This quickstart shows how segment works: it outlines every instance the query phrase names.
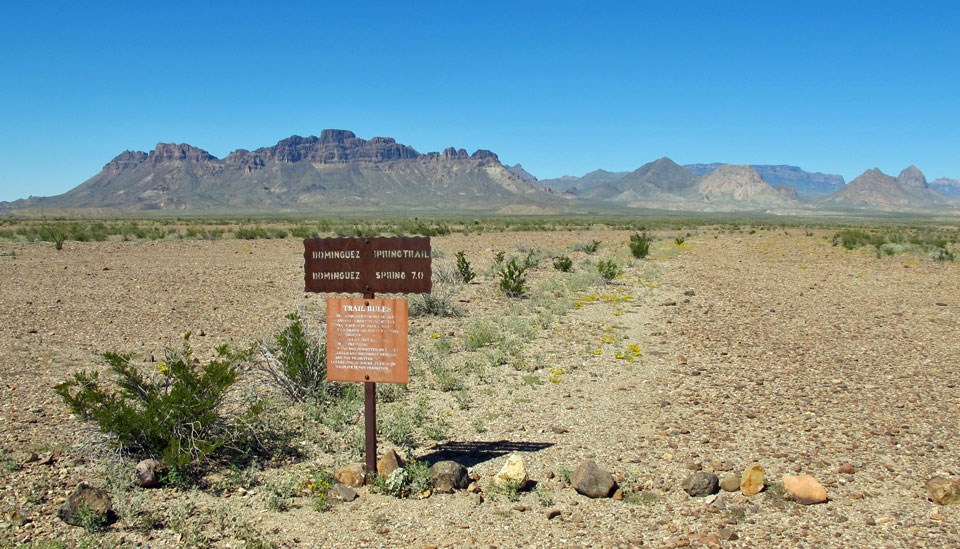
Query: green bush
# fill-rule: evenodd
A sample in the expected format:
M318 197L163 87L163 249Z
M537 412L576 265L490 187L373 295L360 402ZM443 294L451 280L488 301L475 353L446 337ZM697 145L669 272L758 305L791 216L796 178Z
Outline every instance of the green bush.
M592 240L592 241L575 245L574 248L575 251L582 251L588 254L592 254L596 252L599 248L602 242L597 240Z
M563 272L570 272L573 266L573 262L569 256L561 255L554 258L553 265L556 270Z
M605 283L609 283L620 275L623 272L617 263L611 259L606 260L602 260L597 263L597 268L598 272L604 280Z
M163 362L157 363L157 372L145 374L132 363L129 355L106 351L101 356L115 377L111 387L101 381L97 372L77 372L73 379L57 385L55 389L73 413L85 420L96 422L102 432L110 434L120 449L133 454L158 458L167 465L175 468L198 464L240 437L240 427L254 420L261 410L260 403L255 403L240 413L227 417L220 412L225 396L237 380L238 369L245 355L231 350L225 345L217 347L217 357L202 366L193 360L187 334L180 349L167 351Z
M45 222L39 227L38 238L43 241L54 243L55 249L59 251L63 249L63 245L69 236L69 229L61 223L53 222Z
M629 246L632 256L639 259L646 258L649 253L650 240L646 234L635 233L631 235Z
M427 294L417 294L412 296L409 300L409 309L408 313L410 317L419 317L429 315L443 317L461 317L464 311L452 303L453 296L452 292L444 291L436 286L434 288L433 293Z
M675 238L674 241L677 246L680 246L684 244L685 240L685 238L681 236L679 236Z
M326 346L323 341L309 337L304 327L303 321L298 313L292 313L286 316L291 322L274 337L272 344L261 343L258 349L258 366L285 394L295 401L302 402L308 399L325 401L334 387L326 382Z
M527 293L526 280L526 272L528 268L526 263L518 261L516 257L512 257L499 271L500 279L499 287L507 297L522 297Z
M470 264L466 258L464 251L458 251L456 255L457 269L460 280L464 283L468 283L474 279L476 275L472 269Z
M385 477L377 477L373 485L374 491L400 498L414 496L431 488L429 464L424 461L410 460L401 468L395 470Z

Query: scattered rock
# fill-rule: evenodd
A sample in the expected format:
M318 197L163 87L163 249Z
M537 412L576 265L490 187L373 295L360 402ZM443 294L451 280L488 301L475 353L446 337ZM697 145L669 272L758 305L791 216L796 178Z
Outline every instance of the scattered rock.
M547 519L550 520L554 519L561 516L561 511L557 509L551 509L553 510L548 511L546 515Z
M691 297L696 295L696 292L693 290L688 290L684 292L684 295L688 297Z
M362 487L365 483L366 477L364 465L360 464L348 464L337 469L334 476L337 481L347 486L355 488Z
M784 487L788 495L798 503L805 505L824 503L828 501L826 489L812 475L802 475L796 476L788 475L784 475L782 479Z
M612 498L615 500L620 501L624 500L624 493L622 489L618 488L614 491Z
M558 434L564 434L570 431L566 428L558 426L553 426L550 428L553 433Z
M682 482L681 487L686 493L692 497L704 497L715 494L719 491L719 479L715 474L707 472L699 471L690 475Z
M527 509L527 507L523 505L515 505L511 508L515 511L520 512L525 512Z
M926 485L928 497L930 500L939 505L948 505L960 503L960 480L943 477L934 477L927 481Z
M511 454L503 466L494 478L494 483L501 486L508 483L516 485L518 489L522 489L528 484L530 480L523 461L521 457L516 454Z
M721 528L719 532L719 536L721 540L726 541L733 541L739 539L739 537L735 531L729 528Z
M660 306L676 306L677 302L674 300L668 300L661 303L660 302Z
M475 481L471 481L467 487L467 492L472 493L480 493L481 489L479 483Z
M616 486L616 482L610 473L599 468L595 462L589 460L581 463L571 477L571 483L573 487L579 494L592 498L605 498L610 496Z
M765 472L763 467L759 465L752 465L744 470L740 482L740 490L744 495L749 496L755 495L764 489L765 483Z
M856 474L856 469L853 465L849 463L845 463L838 468L838 473L843 474Z
M134 479L140 487L147 488L156 487L161 484L161 476L164 470L162 465L157 459L146 459L137 463L134 475Z
M722 476L719 481L719 485L721 489L727 492L737 492L740 488L740 481L735 474L727 473Z
M395 470L404 467L405 463L404 459L397 453L395 449L390 449L385 453L377 463L377 468L378 474L382 477L387 477Z
M466 468L462 465L454 461L447 460L445 461L439 461L430 467L430 474L431 484L435 492L442 493L449 493L467 488L471 482Z
M328 493L328 496L334 497L336 499L345 502L353 502L358 496L357 492L352 488L343 484L338 482L332 488Z
M82 482L68 497L58 510L58 516L65 522L74 526L83 526L87 528L98 525L105 526L113 519L113 512L112 503L109 493L105 490L91 486Z

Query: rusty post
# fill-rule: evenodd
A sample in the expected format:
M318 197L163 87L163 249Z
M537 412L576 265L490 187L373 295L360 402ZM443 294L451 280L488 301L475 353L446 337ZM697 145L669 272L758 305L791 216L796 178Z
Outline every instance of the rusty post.
M364 382L364 407L365 429L365 443L366 483L371 483L373 476L377 471L377 438L376 415L376 382ZM373 292L364 292L363 297L366 299L374 299L375 295Z

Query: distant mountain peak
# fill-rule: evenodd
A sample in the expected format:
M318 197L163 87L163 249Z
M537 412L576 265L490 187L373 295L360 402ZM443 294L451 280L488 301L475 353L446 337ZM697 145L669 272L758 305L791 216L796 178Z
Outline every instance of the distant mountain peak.
M906 188L928 189L928 185L927 181L922 171L915 166L911 165L900 172L897 178L897 182Z

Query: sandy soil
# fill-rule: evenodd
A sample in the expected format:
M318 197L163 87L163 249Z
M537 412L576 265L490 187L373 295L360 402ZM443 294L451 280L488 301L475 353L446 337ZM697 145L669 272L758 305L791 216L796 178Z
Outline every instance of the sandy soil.
M325 296L304 293L300 240L68 243L61 253L48 244L4 244L16 254L0 257L0 448L5 465L0 471L0 544L59 542L67 545L382 547L461 546L799 546L944 547L960 539L958 507L941 507L927 501L924 483L933 475L960 476L958 437L960 344L960 267L907 256L880 257L830 246L831 231L763 230L751 234L698 228L678 247L666 231L646 261L627 261L627 233L610 231L458 235L434 238L435 268L449 267L457 250L464 250L481 276L454 295L465 316L457 319L414 318L410 330L412 372L407 404L421 398L444 432L434 442L421 433L409 456L436 460L438 449L467 446L474 454L461 456L486 494L435 494L425 499L399 499L363 488L358 499L317 513L307 497L294 497L282 512L268 504L271 483L299 471L361 460L352 453L323 451L304 421L302 458L263 465L248 480L226 490L133 488L125 479L133 462L116 460L103 437L72 417L51 388L79 369L96 368L95 352L119 349L147 361L188 331L200 357L224 341L245 344L278 332L287 313L298 308L320 317ZM487 355L463 348L463 334L478 320L497 324L503 337L521 339L526 366L463 367L464 390L443 392L422 358L437 351L438 338L451 343L442 356L452 364L476 364ZM534 297L520 301L499 296L490 267L496 250L520 255L529 248L569 254L578 266L572 275L559 275L546 258L530 277ZM105 533L92 533L60 522L55 510L81 480L112 489L120 517ZM679 485L694 470L737 473L756 462L765 468L770 489L753 497L726 491L715 498L690 498ZM587 458L615 474L623 487L643 497L592 500L576 494L560 477ZM536 487L513 501L486 488L513 449L521 453ZM777 487L781 474L811 474L827 487L830 502L806 507L784 499ZM613 284L585 283L597 258L617 257L626 270ZM616 358L632 344L643 350L636 363ZM604 243L594 256L572 248L595 239ZM545 317L541 307L551 299L563 302ZM854 473L837 472L849 463Z

